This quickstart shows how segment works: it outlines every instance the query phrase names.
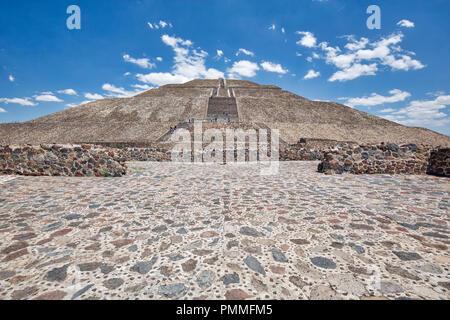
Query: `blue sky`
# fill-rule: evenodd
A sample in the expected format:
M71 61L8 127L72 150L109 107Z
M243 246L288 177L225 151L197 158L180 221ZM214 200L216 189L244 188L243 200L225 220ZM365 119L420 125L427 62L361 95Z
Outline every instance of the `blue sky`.
M298 0L292 1L216 0L132 0L128 1L108 0L42 0L38 1L0 1L0 122L25 121L104 97L125 97L167 83L185 82L193 78L241 78L265 84L274 84L309 99L335 101L406 125L421 126L450 135L450 44L448 35L450 28L450 2L445 0L374 1L358 0ZM81 8L81 30L69 30L66 25L68 6L74 4ZM369 5L378 5L381 10L381 29L369 30L365 23L370 16L366 11Z

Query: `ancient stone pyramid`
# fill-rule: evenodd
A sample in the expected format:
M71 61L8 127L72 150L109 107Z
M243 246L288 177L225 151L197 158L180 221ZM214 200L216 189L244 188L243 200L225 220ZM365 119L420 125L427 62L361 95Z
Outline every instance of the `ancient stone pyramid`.
M312 101L272 85L261 85L250 81L218 79L202 79L180 84L165 85L130 98L113 98L100 100L49 115L24 123L0 124L0 144L43 143L134 143L138 145L149 145L164 140L171 126L186 127L190 119L212 121L244 128L251 127L279 129L281 138L288 143L296 143L300 138L319 139L328 139L340 141L352 141L360 143L372 143L387 142L400 144L407 143L419 143L450 146L450 137L422 128L408 127L332 102Z

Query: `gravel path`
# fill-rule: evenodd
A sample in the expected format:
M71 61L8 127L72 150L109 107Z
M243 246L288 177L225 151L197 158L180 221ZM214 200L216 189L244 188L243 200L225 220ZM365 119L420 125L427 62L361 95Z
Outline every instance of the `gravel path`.
M450 179L429 176L347 175L326 176L315 172L318 162L281 162L279 175L262 177L257 166L159 163L129 163L130 175L119 178L0 177L0 299L290 299L449 299L450 271L449 237Z

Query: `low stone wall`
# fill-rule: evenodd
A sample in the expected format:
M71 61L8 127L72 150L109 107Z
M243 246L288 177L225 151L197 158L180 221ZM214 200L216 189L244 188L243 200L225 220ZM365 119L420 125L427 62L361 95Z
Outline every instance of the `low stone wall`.
M38 146L24 145L16 145L0 146L0 174L8 174L42 176L111 176L118 177L126 174L126 161L153 161L164 162L171 161L171 151L158 148L130 148L118 149L92 145L70 145L45 144ZM394 144L364 145L358 145L350 143L341 143L326 150L314 150L306 148L301 144L285 146L280 151L279 157L280 161L302 161L321 160L317 171L327 174L340 173L365 174L431 174L450 177L450 149L446 148L439 149L429 146L412 144L399 146ZM249 152L245 152L247 162ZM224 162L226 157L224 152Z
M450 148L443 148L437 149L432 151L431 154L427 173L435 175L440 176L450 177Z
M155 148L125 148L118 151L119 159L124 162L127 161L151 161L164 162L171 161L171 152L163 149Z
M35 176L76 176L80 177L87 176L112 176L114 177L121 176L126 174L126 166L124 162L120 160L118 149L107 148L91 145L69 145L45 144L38 146L25 145L27 146L10 145L4 146L0 145L0 174L28 175Z
M361 145L360 146L342 143L329 150L324 153L324 158L318 167L318 171L326 174L341 173L366 174L426 174L430 157L433 147L424 145L418 145L412 144L399 146L395 144Z
M153 147L151 148L126 148L120 149L119 153L121 161L156 161L160 162L171 161L171 151L160 148ZM284 147L282 147L279 153L279 161L304 161L323 160L323 151L307 149L301 145L291 145ZM249 153L248 149L245 149L245 158L247 162L249 158ZM223 154L224 162L226 159L226 152L224 149ZM235 158L237 158L237 153L235 150ZM190 156L193 162L193 155ZM270 146L269 148L269 156L270 154ZM203 150L202 154L205 154Z
M279 159L281 161L306 161L323 160L324 155L324 151L319 149L308 148L305 144L301 143L297 143L299 144L295 144L284 146L286 147L281 148L279 154L280 154Z

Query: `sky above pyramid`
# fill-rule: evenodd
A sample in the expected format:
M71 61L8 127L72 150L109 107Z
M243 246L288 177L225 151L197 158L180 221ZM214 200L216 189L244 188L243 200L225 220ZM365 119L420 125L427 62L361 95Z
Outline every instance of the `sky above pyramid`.
M150 1L87 0L65 1L42 0L38 1L0 1L0 122L24 121L79 105L86 102L109 97L128 97L167 83L181 83L197 78L234 78L274 85L313 100L335 101L378 116L407 125L424 127L450 135L450 58L450 43L448 39L450 4L447 0L379 1L313 0L281 1L240 1L236 0L210 1ZM367 13L368 6L379 5L381 20L379 29L368 29L367 20L374 12ZM67 20L75 11L66 12L73 3L80 9L80 29L68 29Z

